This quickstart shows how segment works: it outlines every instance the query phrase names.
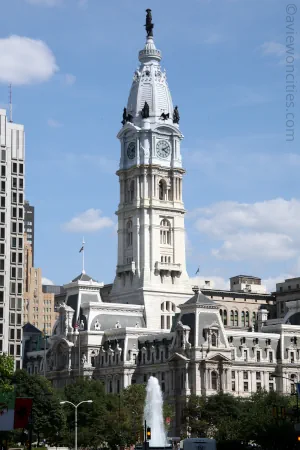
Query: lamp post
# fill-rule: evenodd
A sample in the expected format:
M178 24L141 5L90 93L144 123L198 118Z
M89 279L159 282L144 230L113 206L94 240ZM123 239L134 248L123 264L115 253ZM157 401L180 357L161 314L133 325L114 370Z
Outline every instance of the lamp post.
M82 401L76 405L73 403L69 401L61 401L60 403L61 405L68 404L72 405L75 409L75 450L77 450L77 410L80 405L84 403L93 403L93 400L89 400L85 401Z

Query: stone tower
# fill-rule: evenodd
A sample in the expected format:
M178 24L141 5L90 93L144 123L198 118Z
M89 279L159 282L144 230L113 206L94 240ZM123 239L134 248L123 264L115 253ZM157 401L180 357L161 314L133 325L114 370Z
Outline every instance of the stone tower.
M174 108L166 77L166 72L161 67L161 52L156 49L153 38L151 10L147 10L146 28L147 34L145 48L139 52L140 66L135 71L127 105L123 112L122 128L117 136L121 144L121 154L118 174L120 185L120 201L117 212L118 220L118 259L115 279L110 300L120 303L145 304L147 326L151 328L166 328L161 323L161 305L165 302L170 302L169 306L175 314L178 305L193 294L186 270L184 217L185 211L182 197L184 172L180 147L183 136L180 130L178 107Z

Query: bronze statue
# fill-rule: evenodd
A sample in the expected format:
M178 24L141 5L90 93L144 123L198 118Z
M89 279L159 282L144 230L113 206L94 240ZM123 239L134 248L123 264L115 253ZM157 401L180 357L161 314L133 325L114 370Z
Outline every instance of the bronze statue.
M173 114L173 123L178 124L179 124L180 118L179 112L178 110L178 106L175 106Z
M147 102L145 100L145 103L143 109L141 111L142 118L147 119L145 118L149 118L149 106Z
M123 113L123 118L121 123L122 123L124 126L127 120L127 111L125 107L124 106Z
M154 24L152 22L152 16L151 9L147 9L146 12L147 13L146 17L146 21L145 28L146 26L147 37L153 37L153 30Z
M165 122L165 120L169 119L169 113L167 113L167 114L163 112L160 117L160 119L164 120Z

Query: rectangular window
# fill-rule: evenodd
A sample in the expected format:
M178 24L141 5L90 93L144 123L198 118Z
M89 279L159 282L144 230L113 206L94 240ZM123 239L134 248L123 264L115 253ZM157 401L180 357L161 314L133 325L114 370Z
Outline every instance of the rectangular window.
M6 152L3 148L1 151L1 162L6 162Z
M12 207L12 218L17 218L17 208L16 207Z
M273 383L269 383L269 391L274 391L274 384Z
M14 312L10 312L10 325L15 325L15 314Z
M22 295L22 283L18 283L18 293L17 291L18 295Z
M23 179L21 178L19 178L19 189L23 189L24 185Z
M12 173L16 174L17 172L17 164L18 163L14 162L12 164Z
M12 203L17 203L17 192L12 191Z
M259 391L260 391L262 387L261 388L261 383L259 382L257 383L256 384L256 390Z
M3 307L0 307L0 319L3 319Z
M2 208L5 208L5 202L6 204L5 200L5 197L3 196L1 196L1 200L0 205Z
M21 162L19 165L19 173L22 174L23 174L23 165Z
M22 264L23 260L23 254L22 253L18 253L18 264Z
M19 208L19 219L23 219L23 208Z
M273 352L269 352L269 362L272 363L273 363Z
M15 330L14 329L10 329L10 340L14 340L15 338Z
M17 189L17 178L13 177L12 178L12 187L13 189Z
M247 350L244 350L243 354L244 356L244 361L247 361L248 357L248 353Z
M10 344L9 347L9 353L10 355L14 355L14 344Z
M0 271L4 271L4 259L0 259Z
M10 285L10 292L11 294L15 294L16 292L16 284L15 282L11 282Z
M234 392L236 389L236 385L235 381L232 381L232 391Z
M12 222L12 233L16 233L17 231L17 222Z
M6 190L6 182L3 180L1 180L1 192L5 192Z
M18 248L22 250L23 246L23 238L18 238Z
M18 225L19 231L19 233L23 234L23 223L21 222L20 221Z
M0 335L3 335L3 325L4 324L0 323Z
M17 241L16 237L12 237L11 240L11 246L12 248L16 248L17 242Z
M17 329L17 340L21 340L21 329Z
M248 379L248 371L243 371L243 379L246 380Z
M16 355L19 356L20 356L21 346L18 344L16 347Z
M235 371L232 371L231 373L232 379L235 379Z
M0 215L0 219L1 223L5 223L5 212L1 212Z
M0 239L5 239L5 228L0 228Z
M14 311L15 307L15 298L14 297L10 297L10 309L13 309Z
M291 364L292 363L294 363L295 362L294 353L295 352L291 352L290 355Z
M18 279L22 279L23 275L22 267L18 267L17 272L18 276L17 274Z
M12 279L16 278L16 267L11 267L11 278L14 278Z
M244 392L248 392L249 387L248 386L248 382L244 382Z
M0 275L0 287L4 287L4 275Z
M11 252L11 263L16 263L16 252Z
M24 196L23 198L23 193L19 193L19 203L22 204L23 204L23 200Z
M3 255L5 254L5 244L4 243L0 243L0 254Z
M260 351L257 351L256 355L257 361L258 362L260 362Z
M6 175L6 167L5 166L1 166L1 177L5 177Z
M18 313L17 316L17 325L22 325L22 314Z
M256 372L256 380L261 380L261 373L260 372Z

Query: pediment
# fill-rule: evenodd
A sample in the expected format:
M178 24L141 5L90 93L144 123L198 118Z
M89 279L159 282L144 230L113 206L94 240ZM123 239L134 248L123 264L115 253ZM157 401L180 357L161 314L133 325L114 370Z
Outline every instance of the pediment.
M169 358L168 363L170 362L177 361L186 361L184 362L190 361L188 360L190 359L185 356L179 353L176 352Z
M136 126L132 123L131 122L127 122L122 128L117 135L118 138L120 139L123 135L128 133L131 132L136 132L140 130L140 128Z
M214 361L218 362L225 361L230 361L232 360L223 354L221 353L216 353L211 356L207 358L206 357L206 361Z
M181 138L183 138L183 136L179 129L173 125L167 124L169 125L158 124L154 129L153 127L153 131L161 133L168 135L174 134Z

